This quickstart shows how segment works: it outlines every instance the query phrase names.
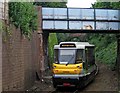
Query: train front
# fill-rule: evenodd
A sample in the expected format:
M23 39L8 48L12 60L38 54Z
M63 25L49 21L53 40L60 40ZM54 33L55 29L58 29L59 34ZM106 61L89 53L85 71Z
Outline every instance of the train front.
M82 76L83 70L83 63L84 57L83 53L84 55L84 50L82 49L77 49L75 44L69 43L65 44L67 43L63 44L65 43L58 45L57 44L54 48L54 56L55 62L53 64L53 85L54 87L61 86L74 86L78 85L81 81L80 80Z

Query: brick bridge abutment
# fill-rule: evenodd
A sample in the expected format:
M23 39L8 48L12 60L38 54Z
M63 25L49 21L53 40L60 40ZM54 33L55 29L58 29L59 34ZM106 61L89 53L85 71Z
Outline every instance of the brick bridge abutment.
M42 7L40 6L35 7L37 8L38 18L38 32L40 43L40 54L39 55L41 59L40 63L41 65L40 72L37 73L40 79L42 79L44 75L46 70L48 70L49 67L48 66L49 62L48 64L48 41L49 33L43 32L42 29Z

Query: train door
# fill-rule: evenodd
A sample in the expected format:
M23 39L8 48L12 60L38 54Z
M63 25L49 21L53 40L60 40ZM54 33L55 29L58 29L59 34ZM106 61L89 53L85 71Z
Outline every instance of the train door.
M84 59L84 55L82 54L84 54L84 50L82 49L78 49L76 53L76 64L83 63Z
M84 67L86 74L88 71L88 56L87 58L88 54L88 50L89 49L85 48L85 60Z
M58 64L58 49L54 49L54 63Z
M89 73L89 68L91 68L95 63L95 58L94 47L86 47L85 50L85 62L84 67L87 73L88 71Z
M88 68L86 69L88 69L95 64L95 58L94 47L90 47L86 48L86 56L87 66Z

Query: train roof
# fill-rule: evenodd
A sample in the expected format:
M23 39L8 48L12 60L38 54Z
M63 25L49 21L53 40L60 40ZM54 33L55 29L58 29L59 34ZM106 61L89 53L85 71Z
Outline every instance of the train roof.
M75 44L76 47L74 48L81 49L85 49L85 47L94 47L96 45L91 44L88 42L62 42L58 45L56 45L55 44L54 49L58 49L62 47L59 46L62 44Z

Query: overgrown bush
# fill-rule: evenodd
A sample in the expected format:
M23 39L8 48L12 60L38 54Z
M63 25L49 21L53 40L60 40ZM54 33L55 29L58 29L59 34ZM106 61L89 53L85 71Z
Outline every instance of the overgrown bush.
M28 2L10 2L8 3L9 5L9 16L10 22L14 24L16 27L16 28L20 28L21 29L21 33L28 37L29 39L31 35L31 31L33 31L37 29L37 13L33 4L34 3Z
M57 41L56 33L50 33L49 36L49 45L48 46L49 50L48 48L49 52L50 64L53 63L54 59L54 45L57 44L58 44L58 39Z
M95 44L96 48L95 47L96 59L97 60L106 64L108 64L112 69L115 65L115 64L117 56L117 42L116 35L112 34L97 34L90 36L88 39L89 42L93 44Z

